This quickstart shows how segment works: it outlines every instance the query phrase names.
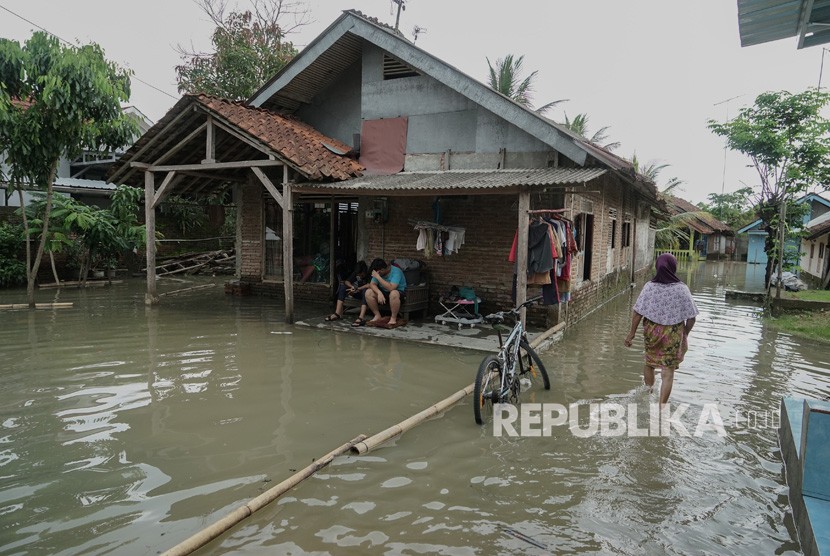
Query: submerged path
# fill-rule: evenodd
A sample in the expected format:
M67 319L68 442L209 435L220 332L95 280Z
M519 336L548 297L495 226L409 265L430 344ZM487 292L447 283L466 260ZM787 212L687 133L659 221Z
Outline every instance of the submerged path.
M282 308L268 300L219 296L210 289L173 296L157 309L144 308L140 283L103 290L63 292L59 300L76 304L72 310L5 313L0 321L3 396L0 400L0 553L143 554L166 549L310 463L311 458L361 432L372 433L409 416L471 382L482 354L464 350L283 325ZM774 418L781 396L830 396L830 354L824 345L765 328L757 307L723 299L724 288L746 289L748 266L705 263L681 270L703 312L691 338L690 352L676 379L673 404L689 404L688 420L696 422L695 408L712 402L722 409L726 435L651 437L577 437L566 427L556 427L548 437L510 438L475 425L468 402L405 434L393 446L366 455L337 458L330 467L201 551L206 555L241 552L442 552L448 554L553 552L788 554L797 552L774 426L760 427L763 417ZM629 322L630 296L622 296L566 332L561 342L543 354L555 388L535 401L562 404L616 403L646 408L652 399L640 388L641 354L621 346ZM0 291L0 304L13 297Z

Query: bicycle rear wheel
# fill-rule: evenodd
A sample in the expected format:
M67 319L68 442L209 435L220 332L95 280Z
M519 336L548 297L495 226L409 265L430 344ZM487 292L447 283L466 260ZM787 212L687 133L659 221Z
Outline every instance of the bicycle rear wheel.
M546 390L550 390L550 382L548 374L544 365L536 352L530 346L527 341L521 339L520 344L521 370L520 379L523 382L529 379L532 388L537 390L543 388ZM526 390L524 383L522 391Z
M500 362L496 356L492 355L488 355L482 362L478 370L474 385L474 397L473 401L475 421L479 425L484 424L486 419L491 419L493 411L493 404L498 402L500 397L502 371Z

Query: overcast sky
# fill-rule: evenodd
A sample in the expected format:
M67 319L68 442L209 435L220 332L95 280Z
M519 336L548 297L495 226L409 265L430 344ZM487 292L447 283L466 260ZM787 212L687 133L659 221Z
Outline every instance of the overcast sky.
M740 155L724 156L723 141L706 129L706 120L733 117L741 106L751 104L757 94L769 90L800 91L818 84L822 53L821 46L797 51L795 38L747 48L740 48L736 0L474 0L408 0L399 27L410 37L415 24L427 30L417 38L417 45L482 82L487 78L486 56L493 60L510 53L524 56L527 71L539 70L534 98L538 106L556 99L570 99L547 115L558 121L583 113L589 114L589 131L608 125L610 138L623 144L614 152L629 159L635 150L640 161L671 164L660 176L660 184L675 176L686 182L680 195L694 202L705 200L708 193L734 190L757 180ZM36 28L1 8L6 8L68 41L99 42L110 59L134 70L135 77L168 93L164 94L134 79L132 103L154 121L161 117L178 98L174 68L179 61L176 43L208 48L212 27L195 4L187 0L149 0L126 2L119 0L0 0L0 36L24 41ZM307 45L345 9L353 8L393 25L395 18L391 0L308 0L312 22L292 37L296 45ZM830 85L830 75L826 75L821 86Z

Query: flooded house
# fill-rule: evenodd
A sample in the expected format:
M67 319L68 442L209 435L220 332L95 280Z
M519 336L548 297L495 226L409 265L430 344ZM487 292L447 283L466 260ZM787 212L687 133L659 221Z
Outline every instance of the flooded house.
M237 211L237 276L242 286L257 294L285 297L287 321L293 320L293 303L331 298L335 264L374 259L420 261L422 270L410 288L423 292L432 312L439 309L438 300L454 286L471 288L481 300L481 312L512 306L514 282L518 301L537 294L540 286L526 284L528 229L543 217L567 230L567 264L559 282L558 302L534 309L533 318L549 323L577 320L625 288L652 265L656 209L662 205L653 182L635 172L632 164L504 96L413 44L396 30L358 12L346 11L246 102L230 102L201 95L185 97L122 157L112 175L113 181L145 185L149 234L153 227L154 208L167 194L200 195L231 186ZM148 302L154 302L155 285L151 270L148 274ZM507 260L515 240L516 261ZM148 268L154 268L153 253L148 253Z
M828 289L830 285L830 254L828 250L830 246L830 206L826 207L817 204L810 213L811 219L805 224L804 233L801 239L801 258L800 262L801 270L801 278L812 285L820 289Z
M688 237L681 240L677 250L661 250L661 252L671 251L680 260L704 259L708 258L719 259L732 256L735 252L735 234L730 226L686 200L676 196L663 195L669 210L669 214L673 216L680 216L687 229Z
M744 235L748 238L746 254L740 253L741 259L750 264L767 265L767 255L765 249L765 245L768 235L764 223L760 218L735 232L739 235ZM810 223L830 211L830 200L814 193L810 193L799 198L795 202L806 207L802 216L802 229L806 229ZM809 250L811 242L806 243L797 237L791 237L786 240L785 251L788 259L796 261L801 260L801 269L810 272L810 264L809 257L805 260L805 252ZM819 248L814 246L814 250Z

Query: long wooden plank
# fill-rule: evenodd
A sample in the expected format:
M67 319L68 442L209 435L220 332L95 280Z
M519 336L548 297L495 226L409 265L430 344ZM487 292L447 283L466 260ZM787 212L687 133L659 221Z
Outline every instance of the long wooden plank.
M154 305L158 303L156 279L155 219L155 209L153 203L155 194L154 181L154 175L152 171L145 171L145 213L146 245L147 291L145 297L145 304L150 305Z
M283 208L283 197L262 170L256 167L251 168L252 171L266 189L277 202L280 207Z
M172 189L171 184L178 174L174 171L167 174L161 185L158 190L155 194L153 200L152 207L156 208L160 203L169 193Z
M286 314L285 319L286 323L293 324L294 320L293 287L293 195L291 186L288 182L288 167L284 165L283 173L283 275L285 302L285 310Z
M530 208L530 194L529 190L525 189L519 193L518 204L518 229L517 252L517 281L516 304L518 306L524 303L527 299L527 276L529 223L528 218L528 212ZM526 323L526 309L522 308L520 313L522 321Z
M282 166L283 162L276 160L268 160L262 159L260 160L254 160L223 162L187 164L177 165L169 165L149 166L148 171L159 172L194 170L232 169L252 167L265 167Z

